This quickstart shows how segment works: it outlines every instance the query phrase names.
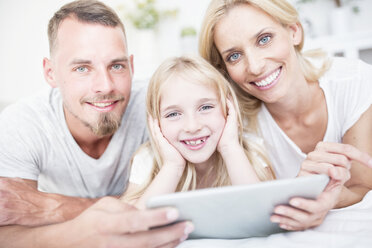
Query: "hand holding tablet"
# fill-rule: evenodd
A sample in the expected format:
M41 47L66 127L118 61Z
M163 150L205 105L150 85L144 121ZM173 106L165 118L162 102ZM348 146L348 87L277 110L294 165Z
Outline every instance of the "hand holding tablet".
M189 238L214 238L229 239L267 236L271 234L285 231L276 224L270 221L270 217L273 212L274 207L281 204L287 204L290 199L294 197L299 197L315 199L323 190L330 179L325 175L310 175L302 177L263 182L255 184L223 187L219 188L211 188L199 190L162 195L150 198L146 204L148 208L153 208L167 206L174 206L180 211L180 218L176 221L187 220L192 221L195 227L194 232L189 235Z

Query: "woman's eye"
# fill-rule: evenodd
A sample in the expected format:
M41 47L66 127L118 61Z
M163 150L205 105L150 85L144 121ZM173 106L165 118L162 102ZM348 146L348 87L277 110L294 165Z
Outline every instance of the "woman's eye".
M267 35L263 37L259 40L259 44L261 45L264 45L268 43L271 39L271 36Z
M79 68L78 66L75 70L78 72L82 72L80 73L84 72L87 72L88 71L87 67L81 66Z
M237 61L240 57L241 55L238 53L234 53L228 57L228 61L233 62Z

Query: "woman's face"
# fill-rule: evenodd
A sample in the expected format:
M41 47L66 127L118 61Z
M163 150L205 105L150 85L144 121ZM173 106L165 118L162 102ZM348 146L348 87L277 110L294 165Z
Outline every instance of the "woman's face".
M264 12L247 4L242 4L234 7L217 23L215 30L214 41L219 52L225 64L230 77L245 91L266 103L273 103L279 101L290 89L301 76L301 71L297 59L294 46L300 43L302 36L299 26L295 25L284 27Z
M163 89L161 94L160 109L160 124L163 135L180 153L185 159L195 164L205 163L210 159L215 152L225 124L225 119L219 97L216 94L215 90L198 82L191 82L181 77L174 76L167 80L166 85Z

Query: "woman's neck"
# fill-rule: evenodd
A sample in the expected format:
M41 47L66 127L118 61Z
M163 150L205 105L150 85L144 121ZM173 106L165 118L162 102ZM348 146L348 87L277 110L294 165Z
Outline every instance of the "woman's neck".
M318 92L322 90L317 82L309 83L305 82L299 87L293 87L291 91L287 95L277 102L273 103L264 103L270 113L276 121L280 123L285 122L291 122L294 120L302 119L313 112L316 105L313 101L318 101L317 96L322 95Z
M274 104L265 104L276 123L287 136L306 154L309 152L314 150L317 143L323 139L327 129L328 119L327 105L323 90L320 88L319 83L308 83L308 87L304 87L307 91L298 91L298 95L293 95L283 102Z

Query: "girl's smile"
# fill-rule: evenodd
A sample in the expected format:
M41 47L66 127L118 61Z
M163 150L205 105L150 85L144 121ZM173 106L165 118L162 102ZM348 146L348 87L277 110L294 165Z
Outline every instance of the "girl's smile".
M184 140L180 141L183 142L186 146L187 147L192 150L198 150L202 148L203 148L206 143L209 136L205 136L207 137L196 138L194 139Z

